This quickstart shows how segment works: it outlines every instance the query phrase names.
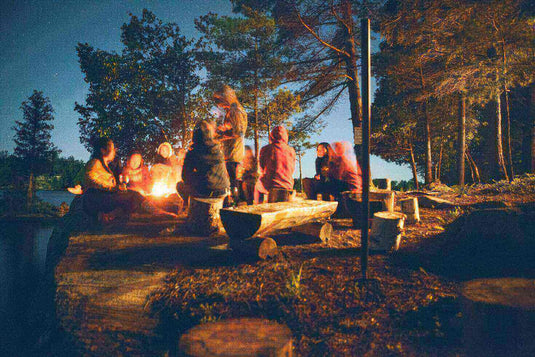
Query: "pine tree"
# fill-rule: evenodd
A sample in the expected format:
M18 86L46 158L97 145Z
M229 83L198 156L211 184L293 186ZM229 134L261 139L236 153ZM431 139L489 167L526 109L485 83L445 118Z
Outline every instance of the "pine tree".
M60 152L51 141L51 132L54 128L52 124L54 111L49 99L40 91L34 90L33 94L29 97L26 101L22 102L21 109L23 112L23 119L20 121L16 121L14 141L16 145L14 152L15 156L21 160L24 164L24 170L28 177L27 205L28 211L32 208L34 189L34 176L45 171L51 167L53 158Z

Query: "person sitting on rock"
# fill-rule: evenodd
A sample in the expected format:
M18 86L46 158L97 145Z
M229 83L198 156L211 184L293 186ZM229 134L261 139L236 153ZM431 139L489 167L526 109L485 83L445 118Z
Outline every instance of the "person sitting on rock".
M294 185L294 181L293 177L295 169L296 154L294 149L288 145L288 131L282 126L276 126L271 132L269 136L269 144L261 149L259 159L260 170L261 174L255 188L255 203L260 203L262 195L268 194L271 189L275 188L279 188L291 191Z
M128 190L125 185L118 185L115 177L108 165L114 160L116 153L114 144L112 140L107 138L100 138L94 144L92 157L86 166L84 182L83 205L84 212L90 216L98 217L101 222L108 222L120 217L128 218L134 211L143 206L151 212L161 214L169 215L154 207L138 192L132 190Z
M215 125L209 121L203 120L198 125L193 133L192 142L190 149L185 156L182 174L183 180L178 183L177 190L186 202L190 196L203 198L220 197L225 196L229 193L230 183L229 178L226 170L224 157L219 144L215 139Z
M314 178L307 178L303 179L303 189L308 199L317 199L317 195L321 194L325 200L330 193L330 186L331 181L329 177L330 170L332 166L335 155L333 150L330 144L326 142L322 142L317 147L317 157L315 161L316 174L315 174Z
M148 167L144 163L142 156L139 152L135 152L131 154L127 160L126 165L123 169L121 174L123 178L127 185L127 188L131 190L136 191L145 196L150 193L151 189L151 178L150 173Z

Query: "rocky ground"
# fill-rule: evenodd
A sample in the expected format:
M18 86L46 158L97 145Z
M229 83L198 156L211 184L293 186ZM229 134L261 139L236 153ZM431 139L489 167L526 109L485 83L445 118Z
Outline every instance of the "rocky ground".
M226 237L176 237L160 232L169 222L136 221L131 223L126 231L79 235L71 239L71 244L57 271L60 315L75 352L87 354L172 355L180 333L199 323L241 316L269 318L287 324L293 332L295 351L300 356L351 355L379 356L400 355L463 355L462 318L458 301L460 283L469 279L492 276L534 277L535 231L534 223L535 180L530 176L521 183L474 187L462 193L442 186L434 188L436 196L450 201L453 205L442 208L421 208L422 222L407 227L399 251L392 254L370 256L368 281L361 281L360 252L360 232L352 228L350 219L334 219L334 236L326 243L289 236L276 237L281 253L274 259L260 262L242 260L226 249ZM414 195L405 193L397 198Z

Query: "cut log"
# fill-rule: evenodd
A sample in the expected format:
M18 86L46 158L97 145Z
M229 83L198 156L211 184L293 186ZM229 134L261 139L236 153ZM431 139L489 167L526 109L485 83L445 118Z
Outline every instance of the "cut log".
M387 190L391 190L391 180L387 178L379 178L381 179L376 179L378 189Z
M372 217L377 212L386 211L393 212L395 203L395 195L393 191L382 190L376 190L374 191L370 191L369 195L370 205L370 216ZM342 193L343 201L348 212L350 212L354 227L360 227L362 220L362 194L354 192L348 191Z
M456 205L449 201L440 198L434 197L427 195L423 195L425 196L419 196L418 199L419 206L426 208L427 208L450 209L455 207Z
M501 278L499 279L479 279L466 282L462 288L461 299L465 344L470 355L485 356L535 356L535 280L514 278Z
M194 357L216 356L220 357L255 356L292 357L292 335L288 327L273 321L263 319L241 318L202 324L194 327L181 336L179 343L179 355L183 356Z
M371 250L378 251L385 251L398 250L402 235L404 224L405 216L403 213L395 212L376 212L374 216L369 237L369 245Z
M223 206L224 196L223 197L209 198L202 198L190 197L190 199L186 224L190 233L205 236L218 232L221 226L220 211Z
M296 227L291 229L291 232L297 233L313 237L318 238L325 244L331 237L333 232L333 226L329 223L312 222L301 226Z
M416 223L420 221L419 209L418 204L418 199L416 198L410 198L401 201L401 210L407 217L406 223Z
M330 217L336 210L339 203L310 200L300 200L298 201L262 204L250 206L233 208L227 208L220 211L221 218L224 228L231 239L236 239L241 240L252 237L263 236L269 236L271 232L301 225L312 222L322 221Z
M231 240L229 244L231 249L241 255L247 257L251 257L264 260L266 259L275 257L278 253L278 249L277 244L274 239L267 237L265 238L259 237L255 238L251 238L243 240Z
M295 198L296 192L295 190L288 190L280 188L273 188L269 191L268 198L268 203L286 202L290 202L291 201Z

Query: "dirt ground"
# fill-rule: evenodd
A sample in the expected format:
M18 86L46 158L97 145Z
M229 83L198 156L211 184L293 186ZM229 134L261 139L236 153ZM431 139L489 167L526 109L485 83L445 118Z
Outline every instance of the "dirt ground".
M517 217L522 217L526 210L533 217L533 192L509 192L475 191L461 196L457 191L443 189L435 194L454 203L454 207L446 209L421 208L421 223L407 226L399 251L391 254L372 255L369 260L369 281L361 281L360 246L360 231L352 228L350 219L333 219L335 230L333 238L326 243L300 240L290 236L276 238L281 254L271 261L250 262L228 259L212 265L181 267L168 277L166 287L151 296L153 312L168 319L166 328L180 333L199 323L243 316L263 317L287 324L293 332L295 351L299 356L450 356L465 355L462 337L462 316L458 297L462 281L483 277L511 276L534 277L535 227L522 225L526 237L531 237L529 249L501 237L515 230L503 222L496 222L502 231L491 228L499 244L490 244L478 234L485 222L475 222L474 235L465 226L472 226L471 213L481 209L501 209L505 207L523 207ZM409 195L399 194L398 199Z
M491 276L535 277L534 254L535 184L521 190L487 187L470 190L461 196L458 191L438 187L436 196L452 201L455 205L446 209L421 208L422 222L406 227L399 251L389 254L372 254L369 260L368 281L361 281L360 246L360 231L352 228L350 219L333 219L334 235L327 243L293 235L275 236L281 252L276 258L264 261L245 260L227 249L227 237L188 237L169 234L170 223L139 219L130 223L125 230L76 235L72 238L69 248L57 271L58 287L58 311L66 333L71 355L175 355L180 334L200 323L236 317L265 317L286 324L292 331L296 356L444 356L465 355L462 337L462 315L458 300L461 283L466 280ZM409 196L401 193L397 199Z

